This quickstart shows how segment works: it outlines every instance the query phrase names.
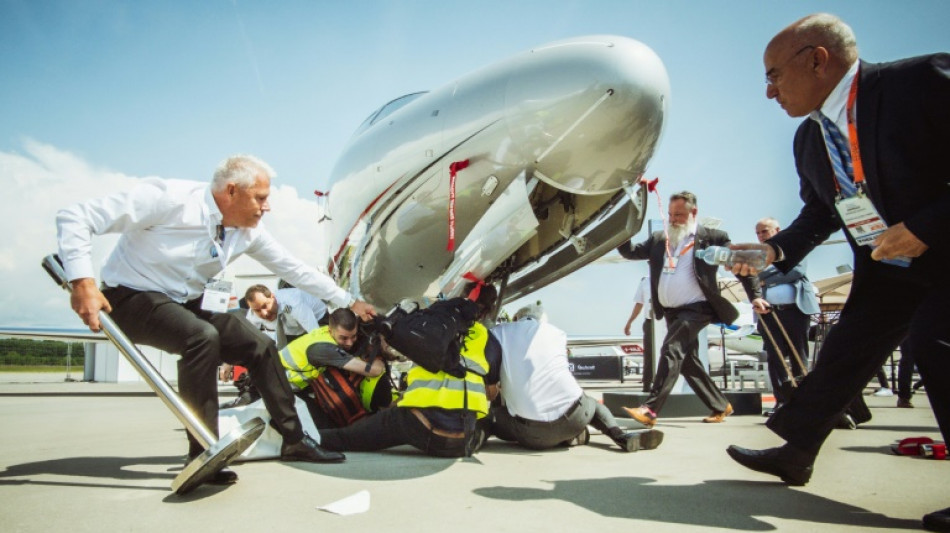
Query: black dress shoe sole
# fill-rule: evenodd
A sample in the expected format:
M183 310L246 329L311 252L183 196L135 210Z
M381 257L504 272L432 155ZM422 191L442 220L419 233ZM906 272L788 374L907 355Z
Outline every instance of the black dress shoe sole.
M791 486L805 486L810 479L813 470L813 466L803 467L791 467L800 471L793 474L783 470L776 465L769 461L756 457L749 456L730 446L727 450L728 455L739 464L754 471L779 477L782 481Z
M926 514L921 521L924 529L929 531L946 532L950 532L950 508Z

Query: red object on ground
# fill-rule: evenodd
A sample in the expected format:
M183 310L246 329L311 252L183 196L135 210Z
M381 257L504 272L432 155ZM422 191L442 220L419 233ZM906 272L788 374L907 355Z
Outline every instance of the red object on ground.
M240 376L247 372L246 368L242 366L234 365L232 375L232 381L235 382L240 378Z

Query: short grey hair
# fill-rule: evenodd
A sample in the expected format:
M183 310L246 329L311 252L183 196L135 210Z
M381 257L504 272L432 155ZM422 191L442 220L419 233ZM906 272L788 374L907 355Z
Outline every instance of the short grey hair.
M222 191L230 182L245 189L253 186L257 181L258 176L263 173L270 179L276 178L276 172L264 161L254 156L240 154L231 156L221 162L215 171L212 182L212 191L217 192Z
M761 219L757 223L757 225L765 225L771 227L779 227L779 221L773 217L766 217Z
M831 54L849 65L858 59L858 50L856 38L852 28L835 15L824 13L817 13L803 18L793 30L795 37L803 43L826 48Z
M528 318L534 319L540 322L546 320L546 316L542 307L540 304L530 304L523 307L516 312L514 316L514 321L517 321Z
M682 200L687 204L688 209L692 209L698 207L697 198L695 194L689 191L684 190L673 194L670 197L670 202L678 200Z

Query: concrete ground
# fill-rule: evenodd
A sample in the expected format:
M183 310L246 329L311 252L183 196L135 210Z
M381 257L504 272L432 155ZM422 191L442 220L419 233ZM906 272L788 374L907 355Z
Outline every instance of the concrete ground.
M624 454L603 435L593 434L590 445L534 453L493 439L474 458L459 460L428 458L407 447L380 453L349 453L345 464L322 465L265 461L235 465L241 481L230 487L202 486L182 498L172 493L169 486L180 469L186 441L179 422L145 385L68 382L6 376L0 379L0 532L226 531L322 531L451 532L618 531L683 532L716 530L838 532L916 530L924 513L950 506L946 488L950 462L892 455L888 446L906 436L941 438L924 394L914 396L915 409L895 409L896 398L867 397L875 419L857 430L838 430L830 437L816 465L816 473L807 487L789 488L772 477L749 471L730 461L724 449L732 443L754 448L775 446L781 442L764 427L762 416L734 416L719 425L702 424L700 418L662 419L657 427L666 434L659 450ZM368 512L342 517L317 508L364 490L371 494Z

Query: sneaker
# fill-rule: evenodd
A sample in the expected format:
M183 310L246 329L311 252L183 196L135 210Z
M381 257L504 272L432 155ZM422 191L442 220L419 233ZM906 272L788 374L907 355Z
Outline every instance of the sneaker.
M873 396L880 397L890 397L894 395L893 391L889 388L878 388L873 394Z
M652 428L655 424L658 416L650 408L643 406L636 408L631 408L623 407L623 410L631 417L648 428Z
M897 401L896 407L899 408L914 408L914 406L910 400L911 399L907 399L899 398Z

